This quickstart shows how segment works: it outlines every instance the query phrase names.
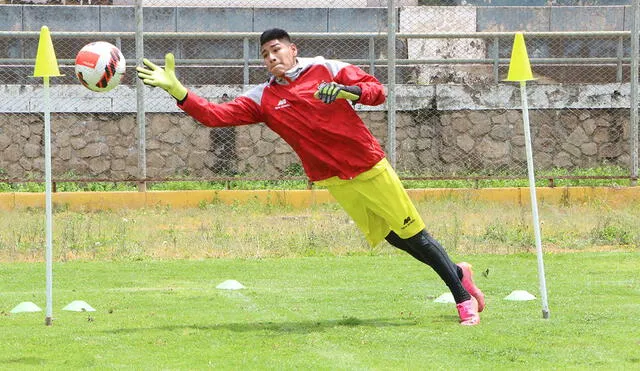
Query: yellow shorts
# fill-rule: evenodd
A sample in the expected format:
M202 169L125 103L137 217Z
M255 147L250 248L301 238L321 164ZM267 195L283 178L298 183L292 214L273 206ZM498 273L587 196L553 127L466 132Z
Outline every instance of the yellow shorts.
M364 234L369 244L374 247L379 243L392 231L402 238L410 238L426 227L395 172L386 159L383 159L371 169L350 180L345 180L334 177L315 183L320 186L325 186L332 195L349 215Z

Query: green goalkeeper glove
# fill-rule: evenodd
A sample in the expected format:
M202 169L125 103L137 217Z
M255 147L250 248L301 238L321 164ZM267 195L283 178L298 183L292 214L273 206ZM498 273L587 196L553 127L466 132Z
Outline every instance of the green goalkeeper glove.
M143 59L143 63L147 68L140 66L136 67L136 70L140 79L147 85L162 88L179 101L183 101L187 95L187 89L180 83L175 74L175 61L173 53L167 53L165 56L165 68L163 69L145 58Z
M338 99L345 99L353 101L357 101L359 99L362 92L360 86L347 86L333 82L328 83L324 82L319 85L317 90L313 96L321 100L325 103L331 103Z

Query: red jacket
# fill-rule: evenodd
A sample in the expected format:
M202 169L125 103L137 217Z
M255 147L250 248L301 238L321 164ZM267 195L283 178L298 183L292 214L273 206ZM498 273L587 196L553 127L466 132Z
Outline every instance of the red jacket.
M385 156L380 145L356 113L349 101L340 99L328 105L313 97L320 83L333 81L346 85L358 85L362 91L359 103L367 105L379 105L385 101L384 87L377 79L355 66L343 62L316 57L312 58L298 58L298 64L281 80L272 78L267 82L257 86L230 102L215 105L189 91L185 101L177 106L206 126L217 127L250 124L263 122L286 141L298 155L305 171L311 181L317 181L336 176L342 179L350 179L369 169Z

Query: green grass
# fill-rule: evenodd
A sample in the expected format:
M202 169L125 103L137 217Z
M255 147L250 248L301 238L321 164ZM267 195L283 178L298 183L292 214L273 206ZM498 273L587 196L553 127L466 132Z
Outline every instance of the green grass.
M635 318L640 311L639 253L549 253L545 257L551 319L542 319L540 300L513 303L502 299L516 288L539 295L535 256L531 254L467 256L478 272L489 270L488 276L475 275L489 300L480 325L469 329L458 325L454 305L433 303L433 299L447 290L434 273L407 255L261 259L231 259L55 263L54 268L54 326L44 327L44 312L9 314L10 309L21 301L32 301L44 308L44 265L40 263L0 263L0 326L2 333L0 368L5 369L246 369L365 369L390 370L439 369L605 370L640 369L640 339ZM73 300L86 300L97 312L67 312L60 309ZM215 286L226 279L237 279L248 288L238 291L217 290Z
M454 305L436 304L432 300L447 290L433 271L385 243L373 249L367 246L359 231L335 203L303 210L257 203L238 204L204 203L196 209L157 208L80 213L60 208L54 212L54 326L44 327L44 312L9 314L19 302L32 301L45 309L44 214L40 209L0 213L0 369L229 369L412 370L416 369L603 370L640 368L640 339L635 319L640 311L640 229L640 205L635 201L616 208L601 202L551 204L539 203L551 319L541 319L541 301L511 302L502 299L513 290L526 290L540 297L530 211L528 206L455 199L442 199L416 203L429 231L442 242L454 260L468 260L476 267L476 280L489 298L480 326L468 329L458 325ZM73 300L86 300L97 312L68 312L60 310ZM237 291L218 290L214 286L228 279L240 280L248 289Z
M539 170L536 174L536 186L541 187L550 186L549 178L554 178L554 186L631 186L630 170L619 166L604 165L598 167L588 168ZM450 179L402 180L405 188L483 188L528 187L528 179L526 173L484 171L486 172L471 172L463 174L423 174L423 177L448 177L455 178L466 177L469 179ZM183 180L184 176L176 176L174 181L148 182L147 186L149 190L159 191L166 190L213 190L234 189L252 190L275 189L307 189L309 185L308 181L304 179L262 180L247 180L240 176L236 180L220 181L203 181ZM138 185L134 182L73 182L73 178L78 178L77 174L71 173L60 177L71 181L60 182L56 184L58 192L97 191L137 191ZM43 182L1 183L3 172L0 168L0 192L44 192L44 186ZM302 170L299 165L287 170L284 175L288 177L304 177ZM399 171L400 178L409 178L417 175ZM518 175L520 179L501 179L498 177L512 177ZM588 178L564 179L564 177L591 177L595 179ZM31 178L41 178L41 175L32 175ZM610 177L628 177L625 179L615 179Z
M372 250L366 243L361 233L337 204L322 205L311 209L294 209L285 206L267 205L256 202L229 205L215 202L205 203L194 209L172 209L164 207L130 210L83 212L60 209L54 211L54 259L61 261L80 259L105 260L240 258L380 255L396 254L396 250L384 242ZM463 254L533 252L535 245L530 206L485 202L455 198L426 201L415 203L430 232L451 252ZM640 251L640 200L615 208L597 201L581 203L568 201L560 205L541 202L539 208L543 246L548 251ZM43 209L0 212L0 262L36 261L41 259L45 235Z

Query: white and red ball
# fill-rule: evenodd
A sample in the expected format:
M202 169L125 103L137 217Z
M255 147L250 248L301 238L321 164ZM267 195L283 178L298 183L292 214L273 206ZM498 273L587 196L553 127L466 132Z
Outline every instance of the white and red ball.
M78 52L75 62L75 73L82 85L95 92L106 92L112 89L118 85L126 69L125 60L124 56L118 48L110 43L102 41L98 41L87 44Z

